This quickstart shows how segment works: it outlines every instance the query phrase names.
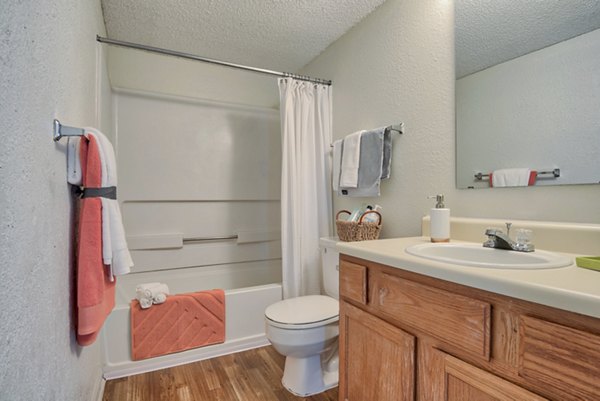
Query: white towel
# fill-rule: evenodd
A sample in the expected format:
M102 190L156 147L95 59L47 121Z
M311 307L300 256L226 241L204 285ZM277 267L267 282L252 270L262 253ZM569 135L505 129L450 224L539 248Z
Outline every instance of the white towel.
M163 283L157 282L151 282L153 283L149 283L141 284L136 286L136 298L151 298L153 297L153 293L152 289L160 286L164 284ZM168 294L168 285L166 288Z
M142 284L136 286L136 298L139 302L142 309L147 309L153 304L161 304L165 302L169 291L167 284L157 282Z
M342 155L340 179L339 186L346 188L356 188L358 185L358 173L360 158L360 142L362 131L358 131L345 137L343 141L343 151Z
M345 188L340 186L338 195L344 195L352 197L372 197L380 195L380 184L382 173L382 168L384 153L384 135L386 128L383 127L369 131L365 131L361 134L359 171L358 176L358 184L357 188Z
M103 256L104 264L111 266L111 274L117 276L129 273L133 263L127 245L119 205L117 199L109 199L101 197L102 206L103 244ZM86 134L95 136L100 146L100 156L102 163L102 187L108 187L117 186L117 179L116 160L114 150L112 145L106 136L94 128L85 128Z
M528 186L531 170L527 168L514 168L510 169L501 169L493 171L492 175L493 181L493 187L509 187Z
M119 205L117 200L101 197L102 207L102 219L103 263L110 266L110 276L112 281L114 275L123 275L129 273L133 263L127 245ZM117 175L115 154L111 142L100 132L93 128L85 128L86 136L91 135L98 141L101 164L102 178L102 187L108 187L117 186ZM81 185L81 167L79 155L79 138L69 138L67 153L67 181L74 185Z
M333 143L333 152L332 175L332 187L333 191L337 192L339 187L341 167L342 152L343 146L343 140L338 140Z

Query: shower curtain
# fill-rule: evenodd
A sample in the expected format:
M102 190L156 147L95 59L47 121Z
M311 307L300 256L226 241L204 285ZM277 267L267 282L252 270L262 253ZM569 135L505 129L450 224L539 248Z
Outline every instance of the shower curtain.
M319 245L319 238L331 235L332 220L330 143L332 139L331 106L331 86L323 85L282 77L279 81L282 136L281 226L283 278L283 297L287 298L320 293L321 285L321 269Z

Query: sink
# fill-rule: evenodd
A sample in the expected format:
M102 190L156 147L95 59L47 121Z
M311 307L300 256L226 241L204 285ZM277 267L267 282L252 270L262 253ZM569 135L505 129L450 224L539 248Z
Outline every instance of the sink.
M481 244L447 243L443 244L437 243L428 243L410 246L406 248L406 252L412 255L445 263L485 268L510 269L547 269L564 267L572 264L573 260L566 256L542 250L536 250L533 252L520 252L488 248L483 247Z

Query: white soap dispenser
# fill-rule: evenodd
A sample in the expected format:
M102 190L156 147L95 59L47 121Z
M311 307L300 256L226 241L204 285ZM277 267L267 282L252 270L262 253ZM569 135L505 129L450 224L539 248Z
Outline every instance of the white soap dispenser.
M444 207L444 195L438 194L439 195L429 196L428 199L436 198L436 206L430 210L430 232L431 242L437 243L438 242L450 242L450 209Z

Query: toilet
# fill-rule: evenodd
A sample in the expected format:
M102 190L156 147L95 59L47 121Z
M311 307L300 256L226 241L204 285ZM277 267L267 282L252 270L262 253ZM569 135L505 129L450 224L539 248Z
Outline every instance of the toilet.
M320 238L321 264L324 288L326 295L309 295L279 301L267 307L265 311L266 335L275 349L286 358L282 383L285 388L295 395L304 397L319 393L338 385L339 359L338 355L339 315L339 254L335 249L336 238Z

